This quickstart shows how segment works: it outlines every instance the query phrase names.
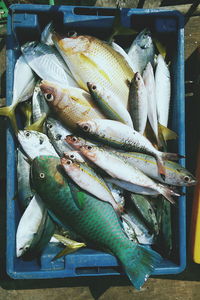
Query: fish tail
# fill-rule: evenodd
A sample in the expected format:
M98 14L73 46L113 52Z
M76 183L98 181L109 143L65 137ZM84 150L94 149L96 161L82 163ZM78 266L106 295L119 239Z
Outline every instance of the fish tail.
M175 200L174 199L172 196L180 196L180 194L179 194L171 189L170 189L167 187L160 184L158 184L160 188L160 192L170 203L175 204Z
M158 168L158 171L162 179L165 181L166 170L164 165L163 156L163 155L160 156L159 154L157 157L156 155L156 160Z
M171 153L163 152L162 154L162 158L165 160L177 160L181 158L185 158L185 156L175 153Z
M119 258L124 268L126 273L134 287L139 290L143 285L151 274L156 266L158 265L161 260L161 256L157 253L151 249L149 247L148 249L140 245L135 244L134 248L133 246L134 242L130 242L130 247L125 247L121 249L121 255L119 255Z
M47 117L47 115L45 112L37 121L29 126L28 126L24 129L29 130L34 130L40 132L44 133L43 132L43 125Z
M18 128L16 119L15 114L15 106L9 105L11 106L8 106L0 108L0 116L5 116L9 118L14 131L16 133L18 132Z

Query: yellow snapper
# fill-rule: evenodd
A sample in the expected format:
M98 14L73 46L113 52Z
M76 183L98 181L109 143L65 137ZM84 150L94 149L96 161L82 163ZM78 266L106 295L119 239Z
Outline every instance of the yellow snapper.
M52 38L59 52L60 52L77 82L81 88L88 90L87 83L88 82L92 81L117 95L121 100L125 107L127 107L129 90L129 83L135 74L121 53L118 52L107 43L92 36L82 36L64 37L54 32Z
M73 87L69 87L65 89L61 87L56 84L46 81L42 81L40 87L41 90L47 102L50 107L57 115L60 121L64 123L68 127L71 129L77 129L76 123L81 120L90 120L95 118L100 119L105 118L95 105L92 100L90 94L82 89Z

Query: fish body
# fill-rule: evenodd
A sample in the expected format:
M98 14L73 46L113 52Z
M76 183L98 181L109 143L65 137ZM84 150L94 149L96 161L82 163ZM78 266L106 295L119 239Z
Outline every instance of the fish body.
M145 29L139 33L131 45L128 52L128 57L129 55L133 68L134 72L138 72L141 74L149 61L153 64L154 60L154 56L155 52L153 43L150 31L147 29Z
M52 47L45 44L32 41L33 42L28 42L21 47L21 50L23 54L25 59L29 65L34 71L41 79L54 82L64 87L73 86L77 87L76 83L71 76L67 66L58 52Z
M20 149L17 149L17 184L18 198L23 209L24 209L27 207L31 200L34 194L34 193L31 188L30 183L30 165L27 161L27 157L24 155Z
M113 49L110 45L94 37L90 36L62 37L58 34L54 32L52 38L58 50L61 54L66 62L74 77L81 88L88 90L87 86L87 82L92 81L104 88L105 90L109 90L113 93L116 94L126 108L128 103L128 94L129 90L128 83L133 78L134 74L130 66L121 54Z
M111 92L100 87L93 83L89 82L87 84L90 93L93 99L97 105L101 108L104 115L111 119L119 121L131 127L133 127L133 125L130 114L127 110L123 105L120 100L116 95Z
M72 133L57 120L50 117L48 119L47 117L46 126L47 136L48 136L55 149L60 156L62 156L64 152L67 152L73 148L68 144L67 144L65 140L66 136L71 134Z
M148 115L148 119L153 130L157 139L158 139L158 125L157 112L156 93L156 89L154 75L153 69L151 63L149 62L146 67L143 73L143 78L144 82L147 92L148 97L147 98Z
M157 165L158 167L158 171L163 178L165 177L165 171L164 164L163 160L170 159L174 160L178 159L179 155L172 153L165 153L157 150L148 139L132 128L128 126L117 121L111 120L102 120L93 120L85 122L78 122L77 124L83 131L91 136L96 139L115 148L118 148L131 151L135 151L152 155L156 158Z
M40 85L40 81L38 81L35 87L32 99L32 108L33 122L35 122L39 120L44 113L48 115L50 111L50 110L42 93L41 94Z
M157 165L156 160L154 157L147 154L134 152L116 152L114 153L120 156L123 160L139 169L148 176L156 180L166 184L178 186L191 186L196 184L196 180L194 176L187 170L179 164L178 163L167 160L166 159L164 167L165 169L165 180L163 180L161 176L160 177L157 171Z
M169 110L170 103L171 89L170 72L168 67L162 55L160 53L157 58L157 64L155 74L155 88L156 94L157 108L158 120L160 124L166 127L168 126Z
M42 155L51 155L56 156L58 157L57 153L50 142L48 138L45 134L36 131L26 130L20 130L18 133L18 139L21 146L29 158L33 159L37 156Z
M107 249L115 255L122 264L133 285L138 289L142 286L157 264L160 260L160 256L151 249L147 249L129 240L123 231L118 218L112 206L105 202L99 200L93 197L88 194L84 193L71 183L67 178L62 176L57 167L60 162L59 159L44 156L34 159L32 166L32 180L34 187L42 198L45 194L45 203L50 210L64 223L66 223L72 227L89 245L93 245L102 249ZM82 210L78 209L74 201L75 198L84 200L86 204ZM40 174L44 174L44 178L41 178Z
M105 171L112 177L137 185L141 186L145 188L152 189L156 191L160 194L167 198L170 202L175 203L171 195L179 195L170 190L169 188L155 182L144 174L138 169L125 162L118 156L111 152L107 151L102 148L97 147L93 146L83 146L80 148L80 152L97 165Z
M115 201L110 190L109 189L102 177L101 177L91 168L86 164L84 163L80 163L64 158L61 159L61 164L68 175L74 182L84 190L88 191L91 194L95 196L101 200L110 203L116 211L116 212L120 213L120 207Z
M141 75L137 72L136 72L133 79L132 80L130 86L129 100L130 108L130 113L132 118L133 124L134 129L140 133L143 134L145 130L147 119L147 112L148 108L147 99L147 91L145 86Z
M88 120L98 118L106 118L102 114L94 104L91 98L90 94L79 88L72 87L64 89L55 84L46 81L42 81L40 87L43 94L50 108L54 111L61 122L70 129L76 129L76 123L81 120Z
M54 44L52 40L52 37L53 23L51 22L47 24L41 34L41 42L50 46L54 46Z

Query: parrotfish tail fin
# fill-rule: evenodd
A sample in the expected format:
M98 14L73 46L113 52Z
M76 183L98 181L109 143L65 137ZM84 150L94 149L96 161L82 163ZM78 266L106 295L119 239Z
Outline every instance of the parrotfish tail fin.
M133 249L133 247L126 248L125 251L122 247L121 255L122 254L119 258L122 263L126 273L134 287L139 290L141 288L148 278L152 273L156 266L160 263L161 259L161 256L157 253L151 249L148 249L140 245L135 245L135 249Z
M171 196L180 196L180 194L179 194L171 189L170 189L167 187L160 184L159 183L160 188L160 192L170 203L174 204L176 203L173 197Z
M13 129L16 134L17 134L18 130L17 121L16 122L15 111L15 106L10 105L10 106L0 108L0 116L5 116L9 118Z

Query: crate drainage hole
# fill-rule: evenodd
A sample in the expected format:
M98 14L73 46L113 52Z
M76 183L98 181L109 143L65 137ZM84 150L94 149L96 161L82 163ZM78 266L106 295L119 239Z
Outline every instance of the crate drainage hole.
M121 272L121 268L118 266L114 267L82 267L76 268L76 274L104 274L106 273L117 274Z

